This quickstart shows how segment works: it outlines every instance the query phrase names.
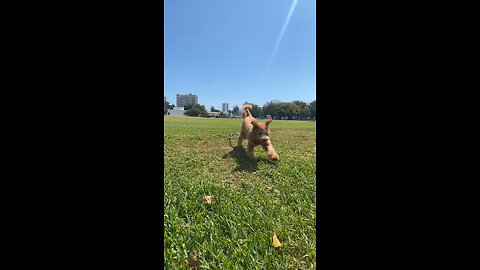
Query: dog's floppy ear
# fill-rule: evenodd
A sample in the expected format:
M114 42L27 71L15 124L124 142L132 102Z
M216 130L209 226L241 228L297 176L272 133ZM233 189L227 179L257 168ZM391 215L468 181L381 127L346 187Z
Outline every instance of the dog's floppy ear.
M252 119L251 124L257 127L259 127L259 122L258 124L257 120L253 120Z
M267 119L265 122L265 124L268 128L268 126L272 121L272 119Z

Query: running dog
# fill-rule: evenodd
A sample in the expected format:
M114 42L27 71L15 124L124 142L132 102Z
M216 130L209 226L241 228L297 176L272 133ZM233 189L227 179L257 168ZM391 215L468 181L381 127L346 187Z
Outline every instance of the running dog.
M254 147L260 145L261 145L264 150L267 151L269 157L274 161L279 160L279 157L272 145L270 139L270 135L269 124L273 121L270 119L268 119L263 123L258 122L251 114L249 110L253 107L249 104L245 104L243 107L244 113L244 119L242 124L237 146L242 147L242 143L244 139L247 139L247 156L252 159L254 158Z

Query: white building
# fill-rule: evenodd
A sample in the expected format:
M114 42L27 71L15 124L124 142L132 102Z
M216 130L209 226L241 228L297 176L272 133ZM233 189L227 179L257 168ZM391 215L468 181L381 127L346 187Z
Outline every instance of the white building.
M185 109L184 111L184 107L174 107L173 111L172 109L168 109L167 111L167 115L174 116L184 116L186 111Z
M207 112L209 116L216 117L218 117L220 113L221 112Z

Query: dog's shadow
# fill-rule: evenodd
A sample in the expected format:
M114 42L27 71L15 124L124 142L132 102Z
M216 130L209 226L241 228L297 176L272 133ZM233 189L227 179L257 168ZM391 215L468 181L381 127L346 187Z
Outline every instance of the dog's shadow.
M264 157L256 157L253 160L247 157L246 149L241 146L235 146L230 152L225 154L222 158L226 159L227 158L232 158L236 161L237 165L237 167L232 171L243 171L254 172L258 170L258 164L261 163L276 164L275 162L271 160Z

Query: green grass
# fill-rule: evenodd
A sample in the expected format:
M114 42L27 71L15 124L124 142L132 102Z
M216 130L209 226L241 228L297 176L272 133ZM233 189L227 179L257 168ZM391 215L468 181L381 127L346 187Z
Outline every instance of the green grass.
M248 161L245 150L233 149L229 144L229 134L239 132L242 119L212 119L168 116L164 118L164 153L165 157L164 180L164 269L191 269L186 262L189 252L197 255L202 265L202 269L316 269L316 221L315 217L316 205L316 140L315 121L288 121L274 120L270 125L272 143L281 159L276 163L270 161L261 147L255 147L256 161ZM202 203L203 196L214 195L218 201L215 205L207 205ZM274 232L283 245L278 248L274 248L271 241ZM232 145L236 144L238 135L236 133L232 139Z

